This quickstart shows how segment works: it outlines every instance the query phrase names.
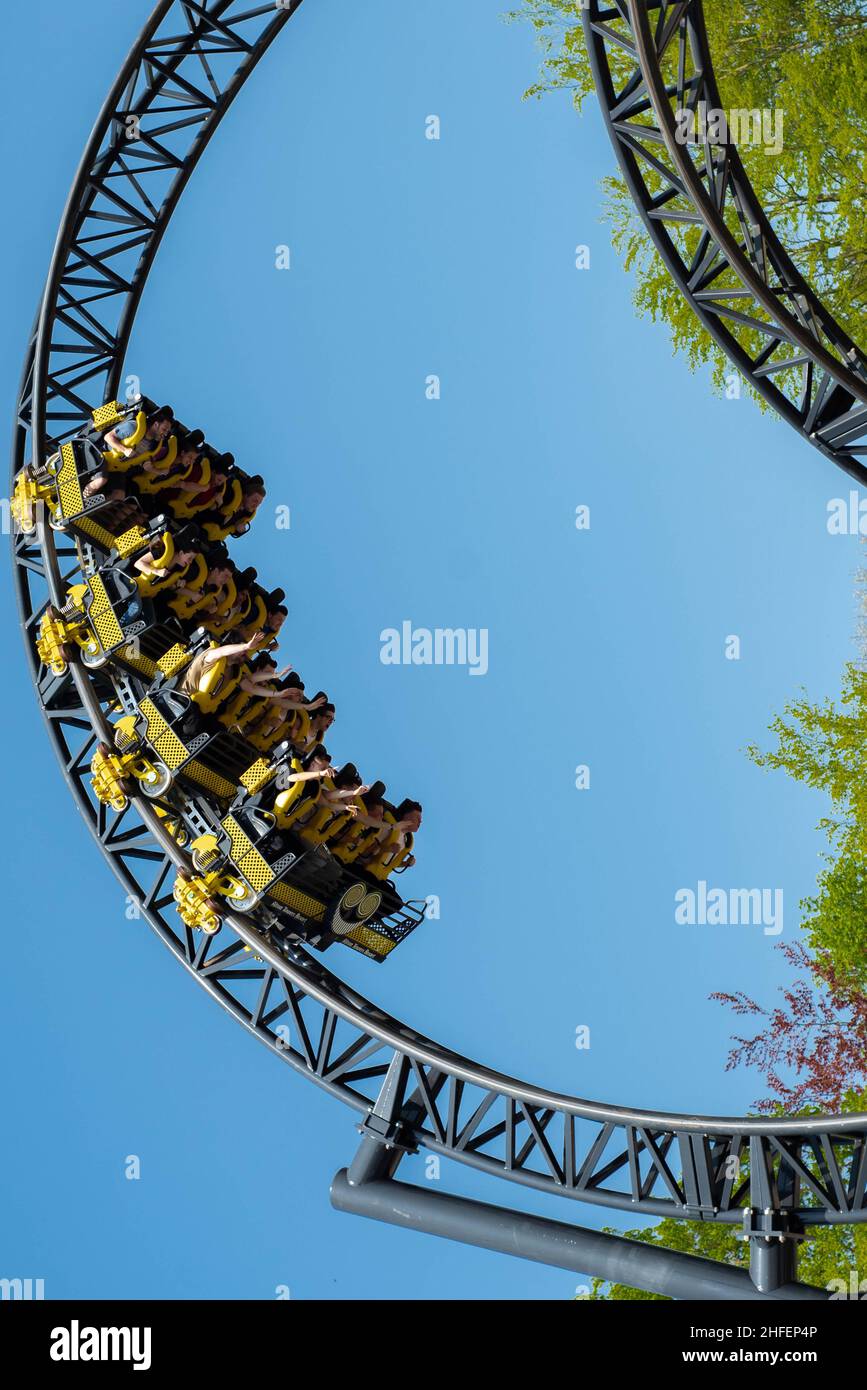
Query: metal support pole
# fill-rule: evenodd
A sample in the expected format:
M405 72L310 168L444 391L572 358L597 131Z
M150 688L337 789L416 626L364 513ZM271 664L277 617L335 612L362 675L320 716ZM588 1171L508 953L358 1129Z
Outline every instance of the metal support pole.
M797 1247L792 1239L782 1238L753 1237L750 1241L750 1261L749 1268L750 1276L757 1289L764 1294L768 1294L795 1281L797 1270Z
M752 1136L750 1140L750 1173L751 1195L755 1205L743 1212L743 1237L749 1240L749 1272L756 1287L762 1294L769 1294L782 1286L795 1282L797 1278L798 1242L803 1236L802 1228L792 1219L791 1208L797 1203L799 1186L790 1165L780 1164L776 1170L769 1145L762 1136Z
M764 1292L758 1289L746 1271L700 1257L645 1245L616 1236L427 1189L386 1178L364 1179L360 1169L338 1171L331 1187L331 1204L338 1210L579 1273L588 1274L677 1299L700 1301L769 1300L828 1300L825 1290L791 1282Z

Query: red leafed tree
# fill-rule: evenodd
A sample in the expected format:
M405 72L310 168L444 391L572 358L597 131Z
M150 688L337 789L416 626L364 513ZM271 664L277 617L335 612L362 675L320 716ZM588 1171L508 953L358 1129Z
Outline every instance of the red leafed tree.
M765 1019L767 1025L750 1039L734 1035L735 1046L728 1055L726 1070L743 1064L761 1071L773 1095L755 1103L761 1113L784 1109L791 1113L813 1105L824 1110L839 1109L846 1094L863 1090L867 1079L867 998L850 978L836 970L827 951L810 954L802 944L778 946L794 969L803 972L790 986L781 988L783 1003L767 1011L742 991L731 993L716 992L711 997L731 1007L738 1016Z

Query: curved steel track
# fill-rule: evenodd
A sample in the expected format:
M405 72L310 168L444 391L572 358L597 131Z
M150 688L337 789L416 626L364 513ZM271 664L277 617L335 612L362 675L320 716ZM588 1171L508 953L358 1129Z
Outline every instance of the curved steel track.
M627 187L658 253L700 322L749 383L799 434L863 485L867 478L867 362L800 273L772 227L749 180L735 144L708 139L685 142L677 138L676 112L723 109L709 50L701 0L616 0L612 5L590 0L581 12L597 94Z
M75 665L59 679L39 664L32 637L41 612L91 558L41 526L36 535L14 537L14 564L25 642L45 723L79 810L110 866L153 930L203 988L281 1061L363 1115L365 1134L408 1149L421 1145L498 1177L576 1200L651 1215L750 1223L766 1232L867 1219L867 1115L782 1120L676 1115L590 1102L521 1082L455 1053L384 1012L299 948L284 954L262 940L251 920L230 916L217 937L195 936L173 913L170 876L186 856L164 832L150 804L137 799L121 814L98 804L89 786L89 761L115 693L104 676ZM14 431L12 472L82 426L92 404L116 393L134 314L166 224L200 155L244 82L301 2L245 8L235 0L160 0L125 63L94 128L66 207L23 374ZM590 18L594 34L605 21L598 7ZM830 434L821 446L834 456Z

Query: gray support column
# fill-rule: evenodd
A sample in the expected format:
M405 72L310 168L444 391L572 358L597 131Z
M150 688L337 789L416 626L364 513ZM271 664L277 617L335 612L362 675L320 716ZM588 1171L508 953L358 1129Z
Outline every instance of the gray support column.
M487 1249L628 1285L673 1298L698 1301L741 1300L828 1300L827 1292L801 1284L787 1284L766 1293L757 1288L746 1271L695 1256L643 1245L635 1241L387 1179L353 1181L345 1168L336 1174L330 1194L335 1209Z
M757 1236L750 1239L750 1276L757 1289L764 1294L770 1294L780 1288L795 1282L797 1274L797 1246L791 1238Z

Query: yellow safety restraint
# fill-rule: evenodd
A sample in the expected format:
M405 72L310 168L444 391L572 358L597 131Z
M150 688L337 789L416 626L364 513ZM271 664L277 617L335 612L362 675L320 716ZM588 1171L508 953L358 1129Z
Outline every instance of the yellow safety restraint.
M267 751L280 742L285 740L297 748L309 737L310 717L306 710L288 705L286 709L284 718L271 734L265 735L254 732L248 736L255 746L262 751Z
M206 455L201 455L197 461L203 470L199 490L195 492L182 491L172 502L173 509L176 516L190 519L194 519L199 511L208 510L213 502L202 502L200 498L202 492L210 488L213 469L210 461Z
M221 710L218 716L221 722L228 728L243 728L242 719L245 711L250 704L259 698L255 695L242 688L237 688L231 699ZM242 662L238 667L238 687L240 687L243 680L249 678L252 674L252 668L248 662Z
M262 629L266 619L268 610L264 599L261 593L253 591L251 610L243 626L249 633L250 637Z
M176 435L172 434L167 439L159 441L155 448L137 454L130 462L134 467L139 467L146 461L154 460L159 473L164 474L173 466L178 452L179 442ZM158 459L154 459L155 455L165 448L165 454ZM144 474L142 477L146 478L150 475Z
M327 801L320 793L315 814L296 829L305 842L312 845L323 845L344 829L351 819L348 811ZM320 790L335 790L335 784L329 776L320 780Z
M236 668L230 668L228 658L223 657L205 667L196 690L190 692L191 699L204 714L214 714L237 687L240 681L240 676Z
M285 708L275 701L268 701L267 706L261 711L258 719L245 730L245 738L262 752L266 752L285 738L288 725L285 713ZM273 725L273 718L278 716L277 723Z
M156 494L163 490L175 487L178 482L187 478L195 465L195 461L184 471L180 473L171 472L178 453L177 439L173 434L168 440L168 451L165 458L158 461L155 472L140 471L135 478L137 490L143 494ZM137 462L150 455L138 455Z
M343 827L330 848L332 853L343 863L352 863L365 853L369 853L376 845L381 826L368 826L351 819L349 823ZM352 802L363 815L367 808L361 795L356 795Z
M208 615L203 624L215 637L222 637L232 630L244 624L250 605L249 593L244 590L238 592L234 584L236 596L234 602L223 614Z
M205 533L210 540L225 540L230 534L235 524L235 515L240 508L243 497L243 487L239 479L232 477L227 485L222 502L219 507L214 509L218 513L217 517L205 522L203 526Z
M108 450L103 453L104 461L111 472L126 472L135 466L141 456L134 456L128 457L115 450ZM135 449L145 436L147 428L147 419L144 411L138 410L135 417L136 425L135 432L124 442L127 448ZM115 409L114 418L97 421L97 411L93 412L94 420L98 427L102 428L107 424L112 427L123 419Z
M391 873L408 859L412 853L414 836L411 832L407 832L405 845L401 846L398 832L393 829L379 851L363 861L365 869L373 876L381 881L387 879ZM394 826L396 822L394 817L390 812L386 812L385 823Z
M276 796L274 804L274 814L279 828L300 830L316 812L320 793L320 781L312 779L308 781L294 783ZM302 772L303 768L298 760L292 759L290 764L292 772Z
M237 600L237 588L231 573L228 580L224 586L225 596L219 600L212 616L217 621L231 611Z
M207 602L208 596L204 588L208 575L208 563L201 554L197 554L184 576L184 587L196 591L199 598L195 599L183 594L173 594L166 599L167 604L180 619L190 619Z
M134 578L140 594L144 597L151 598L167 589L175 587L186 576L192 565L176 568L172 567L176 549L173 536L168 532L164 532L160 538L162 553L159 557L155 557L155 568L167 570L167 574L161 575L138 572Z

